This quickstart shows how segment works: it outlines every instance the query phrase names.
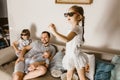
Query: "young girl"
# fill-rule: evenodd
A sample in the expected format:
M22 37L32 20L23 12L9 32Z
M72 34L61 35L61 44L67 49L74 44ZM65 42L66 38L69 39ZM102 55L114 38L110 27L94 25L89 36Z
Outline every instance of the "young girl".
M70 23L72 27L72 28L69 34L67 35L69 36L65 36L61 34L57 31L55 26L54 24L50 24L50 26L49 26L51 30L51 31L53 34L54 35L58 38L59 38L63 41L66 42L66 53L63 59L62 64L63 62L63 66L66 70L67 68L67 80L72 80L73 73L76 68L78 75L80 79L81 80L86 80L85 75L85 67L87 66L88 62L86 57L81 50L82 49L80 49L84 41L84 19L85 19L84 15L84 11L82 7L81 6L77 6L75 5L71 7L70 7L67 13L64 13L64 15ZM82 21L82 27L80 24Z
M15 41L14 41L12 45L14 49L17 56L19 57L20 54L22 49L23 49L23 47L27 46L28 44L29 46L32 41L30 38L30 31L27 29L23 29L21 33L21 36L19 40Z

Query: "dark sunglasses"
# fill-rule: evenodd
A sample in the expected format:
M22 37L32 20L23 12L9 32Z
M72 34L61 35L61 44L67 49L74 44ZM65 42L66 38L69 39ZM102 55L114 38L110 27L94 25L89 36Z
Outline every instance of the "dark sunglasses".
M69 13L64 13L64 16L66 17L70 16L68 17L72 17L75 13L76 12L67 12Z
M27 36L27 34L21 34L21 36Z

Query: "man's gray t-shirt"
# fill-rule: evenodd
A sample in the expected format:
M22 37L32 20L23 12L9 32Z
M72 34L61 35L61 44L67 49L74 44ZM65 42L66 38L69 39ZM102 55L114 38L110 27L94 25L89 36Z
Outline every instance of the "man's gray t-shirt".
M42 42L38 40L33 42L29 45L33 48L25 54L25 58L27 58L31 57L36 54L39 53L43 54L45 51L50 51L51 55L54 56L56 52L56 48L51 44L47 45L49 46L44 46Z
M40 53L43 54L43 52L47 51L46 50L50 51L50 52L52 56L53 57L56 53L56 49L55 45L51 44L49 44L49 45L45 47L42 43L42 42L38 40L33 42L29 45L33 48L27 52L24 57L27 58L29 58L36 54ZM21 61L15 65L14 72L18 72L16 71L23 72L24 74L25 69L25 65L23 61Z

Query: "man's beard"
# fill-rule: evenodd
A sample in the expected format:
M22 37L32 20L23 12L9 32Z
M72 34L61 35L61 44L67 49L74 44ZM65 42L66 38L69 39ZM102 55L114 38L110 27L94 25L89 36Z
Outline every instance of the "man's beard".
M46 42L42 44L46 45L44 46L47 46L49 42Z

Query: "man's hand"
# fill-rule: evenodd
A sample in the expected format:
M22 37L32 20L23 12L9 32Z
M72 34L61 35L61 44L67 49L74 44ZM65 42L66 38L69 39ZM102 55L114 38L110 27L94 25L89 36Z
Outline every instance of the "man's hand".
M40 65L39 62L35 62L29 65L31 66L29 68L33 70L35 69Z
M28 67L28 71L34 71L36 69L34 65L31 65Z
M31 64L30 65L28 68L29 71L33 71L33 70L37 69L37 67L41 65L45 65L45 62L35 62Z
M29 65L31 66L28 67L28 71L34 71L36 69L38 69L36 68L40 65L39 62L35 62Z

